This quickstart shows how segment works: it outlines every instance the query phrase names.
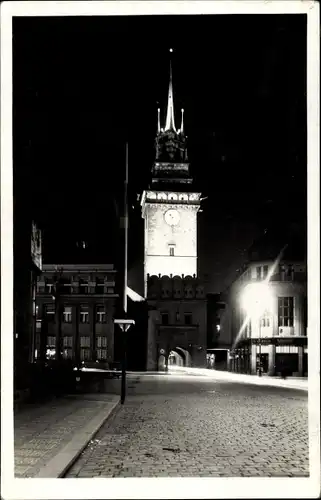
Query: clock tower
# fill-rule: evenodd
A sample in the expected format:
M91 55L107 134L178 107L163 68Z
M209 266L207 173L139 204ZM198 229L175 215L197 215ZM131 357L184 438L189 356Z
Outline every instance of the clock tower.
M158 109L158 125L155 143L156 155L152 170L152 176L149 189L144 191L141 198L142 216L145 220L144 235L144 269L145 297L147 297L147 282L148 276L166 276L170 277L179 276L197 277L198 272L197 257L197 214L200 207L200 201L201 193L193 192L187 149L187 139L184 129L184 109L181 110L181 124L178 130L175 125L173 93L172 69L170 63L169 86L166 119L164 128L161 128L160 109Z

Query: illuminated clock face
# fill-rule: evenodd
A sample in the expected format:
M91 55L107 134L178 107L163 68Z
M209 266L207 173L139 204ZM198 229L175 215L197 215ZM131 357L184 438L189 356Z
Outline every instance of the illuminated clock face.
M174 209L170 209L166 211L165 215L165 219L166 223L172 226L174 226L178 224L180 219L180 216L177 210Z

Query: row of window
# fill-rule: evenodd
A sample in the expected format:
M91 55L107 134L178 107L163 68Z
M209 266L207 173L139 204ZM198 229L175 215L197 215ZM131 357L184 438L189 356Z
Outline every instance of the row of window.
M80 360L83 361L87 361L92 359L92 353L90 349L82 348L80 350ZM107 349L96 349L96 359L100 361L104 361L107 360ZM64 348L62 355L64 359L71 359L73 358L73 354L72 349ZM47 351L46 355L47 359L51 359L50 358L54 359L55 357L55 348L52 349L48 348Z
M192 313L188 312L187 312L185 313L184 314L184 324L187 325L191 325L193 324L192 317ZM161 321L162 325L169 325L169 313L167 312L162 312L161 315ZM176 318L175 316L176 322L177 323L181 323L181 316L179 312L176 312Z
M103 284L96 285L92 287L87 283L89 282L79 283L79 286L75 286L70 283L61 283L60 293L64 295L76 293L79 294L89 294L93 293L98 294L114 294L115 290L113 286L107 286ZM45 286L38 285L38 293L54 294L55 286L53 283L46 283Z
M278 297L278 327L294 327L294 301L293 297ZM269 314L265 313L260 320L260 326L264 328L265 327L271 327L271 318ZM251 321L248 321L245 327L245 335L251 335Z
M95 323L106 323L106 313L105 309L103 305L96 305L95 310ZM48 304L44 306L47 321L52 323L55 322L55 308L54 304ZM79 323L89 323L89 310L88 306L80 306L79 313ZM62 313L62 321L65 323L72 323L72 306L64 306Z
M80 347L90 347L91 343L91 337L87 335L88 336L80 336L79 340L80 344ZM97 336L96 339L96 346L99 347L107 347L107 337L105 336ZM74 347L73 346L73 336L63 336L63 347L70 348ZM55 336L48 336L47 339L47 346L49 347L53 347L55 346L56 338Z
M281 281L294 281L294 265L290 264L285 265L283 264L279 266L279 273ZM269 267L267 264L262 266L257 266L255 270L255 276L256 280L263 280L267 279L269 271ZM252 280L252 270L248 269L243 275L241 279L243 281ZM304 272L303 267L299 272Z

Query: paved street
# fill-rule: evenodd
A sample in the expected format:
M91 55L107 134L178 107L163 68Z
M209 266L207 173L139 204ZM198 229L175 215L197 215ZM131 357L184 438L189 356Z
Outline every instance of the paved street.
M14 448L15 476L20 478L33 477L57 477L71 458L88 442L87 436L99 428L103 421L118 403L119 397L112 394L83 394L78 396L69 396L38 404L25 404L23 408L14 414Z
M290 389L237 383L203 376L172 374L130 376L128 382L128 395L125 403L100 430L65 477L177 477L182 476L233 477L301 477L309 475L308 454L308 404L307 392Z

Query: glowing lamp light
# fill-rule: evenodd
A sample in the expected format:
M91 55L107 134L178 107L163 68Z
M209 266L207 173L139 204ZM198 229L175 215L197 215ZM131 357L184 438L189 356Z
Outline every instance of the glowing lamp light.
M247 285L242 293L241 300L241 305L242 307L250 317L259 317L263 315L265 311L270 311L272 307L272 296L270 288L267 283L256 283Z

